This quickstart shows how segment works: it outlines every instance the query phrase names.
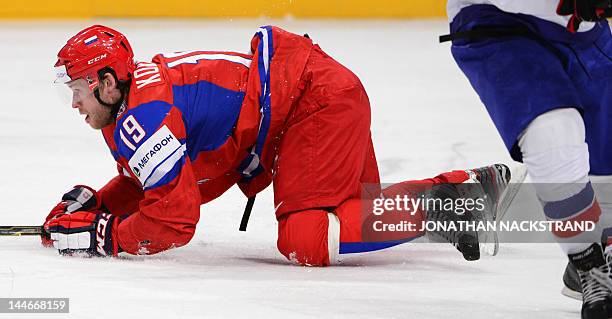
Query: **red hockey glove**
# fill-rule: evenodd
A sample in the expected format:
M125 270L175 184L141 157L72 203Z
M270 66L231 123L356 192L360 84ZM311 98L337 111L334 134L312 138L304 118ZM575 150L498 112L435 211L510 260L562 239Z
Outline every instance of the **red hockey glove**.
M587 21L592 22L609 17L612 17L612 0L560 0L557 7L557 14L562 15L571 15L567 28L570 32L575 33L578 29L579 26L582 21Z
M115 256L121 251L118 244L116 234L118 225L120 221L118 217L112 215L107 213L79 211L74 213L57 216L46 222L44 226L45 231L49 233L54 247L63 255L83 254L89 256Z
M91 211L98 210L101 205L101 201L97 192L89 186L81 185L76 185L68 192L62 196L62 201L55 206L48 215L45 220L45 223L57 216L64 214L69 214L78 210L85 211ZM43 246L48 247L54 246L49 234L44 231L41 235L41 242Z

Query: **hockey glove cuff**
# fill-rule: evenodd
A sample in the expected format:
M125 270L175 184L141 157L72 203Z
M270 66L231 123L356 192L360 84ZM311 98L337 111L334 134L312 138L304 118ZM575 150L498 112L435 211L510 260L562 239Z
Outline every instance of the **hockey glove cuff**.
M99 195L95 190L88 186L82 185L76 185L69 191L62 196L61 202L54 207L45 219L45 223L55 217L65 214L69 214L76 211L94 211L100 209L102 202ZM49 233L43 231L41 238L41 242L43 246L48 247L54 246Z
M119 218L110 214L101 212L93 212L80 211L70 214L65 214L54 218L45 223L44 227L45 231L49 233L52 244L62 255L80 255L101 257L108 256L116 256L121 250L118 244L117 237L117 231L120 220Z

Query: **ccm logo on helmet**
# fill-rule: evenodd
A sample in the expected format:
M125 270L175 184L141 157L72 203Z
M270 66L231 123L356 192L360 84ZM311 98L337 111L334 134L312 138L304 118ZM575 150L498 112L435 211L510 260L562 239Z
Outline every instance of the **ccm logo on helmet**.
M90 65L103 59L107 57L107 54L105 53L99 56L95 57L92 59L88 61L88 65Z

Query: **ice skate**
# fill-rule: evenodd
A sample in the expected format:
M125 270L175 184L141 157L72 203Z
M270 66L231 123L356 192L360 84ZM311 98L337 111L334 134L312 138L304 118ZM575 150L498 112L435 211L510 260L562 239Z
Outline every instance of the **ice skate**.
M612 282L609 277L609 269L608 264L605 259L600 245L595 243L583 251L575 254L568 255L571 263L576 269L579 276L583 303L581 313L581 319L602 319L609 318L609 314L612 310L611 306L612 296L611 287L612 289Z
M498 221L503 218L526 177L527 172L525 166L521 165L511 169L504 164L494 164L494 165L468 170L468 174L472 171L477 181L481 184L488 199L492 200L493 211L492 220Z
M478 235L476 231L472 231L460 230L456 231L452 230L437 230L431 231L427 234L433 241L448 242L454 246L462 253L464 258L469 261L480 259L480 253ZM468 222L474 220L475 217L470 211L463 214L458 214L451 210L444 209L443 207L430 208L427 212L427 221L439 223L444 225L453 224L458 224L461 222ZM430 198L443 199L450 199L455 200L461 197L456 185L450 184L441 184L433 187L429 195Z
M519 169L514 179L507 165L501 164L496 164L490 166L467 170L470 177L467 181L459 185L447 184L438 185L433 187L429 197L454 200L462 198L485 199L484 209L468 211L461 213L440 208L435 208L428 211L428 221L432 221L444 223L479 222L491 222L499 220L507 210L518 190L518 185L508 188L509 182L521 183L525 177L525 169ZM447 241L455 246L463 255L466 260L479 260L481 249L491 255L496 255L499 248L497 234L493 231L480 233L475 230L460 229L456 231L450 230L433 231L429 233L431 239Z
M580 277L576 268L570 261L567 265L563 277L563 283L564 285L561 292L564 295L570 298L578 300L582 300L582 288L580 280ZM612 262L612 251L608 248L604 253L604 257L607 262L609 269ZM612 283L612 273L608 275L610 279L609 283Z
M568 262L563 276L563 280L564 286L561 292L564 295L570 298L578 300L582 300L582 288L580 282L580 278L577 271L576 267L570 262Z

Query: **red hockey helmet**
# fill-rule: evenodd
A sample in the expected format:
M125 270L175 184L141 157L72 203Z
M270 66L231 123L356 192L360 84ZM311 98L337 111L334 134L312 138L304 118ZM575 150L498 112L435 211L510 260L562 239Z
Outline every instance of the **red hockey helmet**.
M108 27L100 25L94 25L81 31L67 41L66 45L58 52L58 59L55 65L56 71L56 78L55 83L66 83L73 80L80 79L85 79L89 85L90 89L94 89L98 83L98 77L97 72L106 67L110 67L116 74L118 81L125 81L129 79L135 68L132 49L126 37L119 32Z

